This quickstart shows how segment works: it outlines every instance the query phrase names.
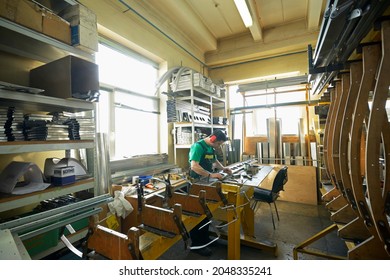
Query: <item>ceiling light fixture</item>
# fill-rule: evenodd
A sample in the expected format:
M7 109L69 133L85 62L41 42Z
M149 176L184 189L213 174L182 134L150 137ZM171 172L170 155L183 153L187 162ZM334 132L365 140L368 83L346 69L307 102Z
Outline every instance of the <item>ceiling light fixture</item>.
M234 0L234 2L237 8L244 23L245 27L249 28L250 27L252 26L253 22L252 17L249 10L246 0Z

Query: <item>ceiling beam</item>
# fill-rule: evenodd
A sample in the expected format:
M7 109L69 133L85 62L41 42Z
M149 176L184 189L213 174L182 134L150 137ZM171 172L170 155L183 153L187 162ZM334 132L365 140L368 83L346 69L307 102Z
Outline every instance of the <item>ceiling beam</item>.
M257 16L257 11L256 4L254 0L248 0L248 6L253 20L253 24L249 29L253 38L254 42L258 42L263 40L263 38L262 29L260 24L258 14Z
M306 24L305 20L301 20L288 25L281 26L264 31L262 42L254 42L252 36L249 32L233 37L224 39L219 41L218 51L210 51L205 54L206 64L211 67L240 62L261 58L300 51L306 51L308 43L315 45L318 37L318 32L308 32L306 28Z
M322 7L323 3L324 0L308 0L307 5L307 29L310 31L317 30L319 27L320 20Z

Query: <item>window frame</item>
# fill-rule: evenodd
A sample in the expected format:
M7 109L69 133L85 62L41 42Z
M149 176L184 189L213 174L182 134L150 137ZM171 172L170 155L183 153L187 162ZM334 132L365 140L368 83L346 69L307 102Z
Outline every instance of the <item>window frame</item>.
M107 131L100 131L108 134L110 154L110 161L120 160L119 156L116 153L116 143L115 134L116 136L115 126L116 122L115 117L115 109L118 107L124 105L117 102L115 96L118 92L125 93L137 97L149 99L153 101L153 106L155 110L144 110L129 106L123 106L129 110L140 111L152 114L158 114L155 126L158 128L157 135L160 135L160 117L161 113L160 106L160 98L159 94L155 95L150 95L137 92L125 88L101 82L99 83L100 91L105 91L108 95L108 102L107 107L109 121ZM159 68L159 64L126 47L118 43L102 37L99 37L99 44L105 45L107 47L124 55L129 56L143 63L146 63L156 69L156 83L158 79ZM160 142L157 136L156 143L156 147L157 152L160 152ZM100 123L99 108L97 120L98 122L97 128L100 129ZM99 107L98 103L97 107Z

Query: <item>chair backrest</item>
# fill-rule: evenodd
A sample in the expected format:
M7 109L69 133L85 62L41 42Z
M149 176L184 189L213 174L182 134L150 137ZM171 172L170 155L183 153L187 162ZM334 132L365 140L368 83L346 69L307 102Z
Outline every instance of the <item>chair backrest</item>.
M288 180L288 175L287 170L288 168L289 167L285 166L279 170L275 177L274 182L273 180L272 191L274 193L278 193L283 190L284 190L283 188L286 183Z

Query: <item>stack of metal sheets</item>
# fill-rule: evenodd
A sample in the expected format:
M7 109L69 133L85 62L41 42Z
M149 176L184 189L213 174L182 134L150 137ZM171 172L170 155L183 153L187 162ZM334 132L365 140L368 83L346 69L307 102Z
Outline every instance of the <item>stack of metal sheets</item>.
M75 118L70 118L64 122L68 127L69 139L72 140L80 140L80 136L79 132L80 126L78 122Z
M169 123L173 122L177 122L178 120L177 112L176 107L176 101L173 99L171 99L166 101L167 107L167 122Z
M53 112L53 122L59 125L64 125L67 131L68 139L73 140L93 140L95 137L95 123L93 118L85 116L80 114L67 112Z
M23 123L24 119L23 112L17 110L13 107L9 107L7 113L7 119L4 125L4 132L6 139L6 141L22 141L24 140L23 127Z
M213 117L213 124L224 125L228 125L228 118L222 117Z
M8 141L7 137L5 133L5 125L8 120L8 107L0 107L0 142L4 142Z
M26 114L23 126L23 130L25 138L25 140L32 141L39 141L48 140L49 131L54 135L64 131L60 129L62 128L51 127L50 124L52 120L52 116L44 114Z
M210 109L204 106L197 105L191 106L191 103L175 99L167 100L167 112L168 122L191 122L204 123L211 124ZM193 109L193 114L191 113Z
M77 117L77 121L79 124L79 131L80 139L83 140L93 140L95 137L95 128L94 119L86 117Z

